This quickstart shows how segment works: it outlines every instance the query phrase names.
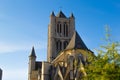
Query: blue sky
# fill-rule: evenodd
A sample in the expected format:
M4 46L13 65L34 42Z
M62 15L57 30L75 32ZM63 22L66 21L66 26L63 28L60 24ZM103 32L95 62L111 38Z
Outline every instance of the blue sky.
M101 45L105 43L100 39L104 38L105 32L105 25L109 25L111 31L112 39L115 41L120 41L119 33L120 27L120 0L69 0L41 0L0 0L0 66L3 70L3 80L27 80L28 61L28 57L32 47L33 46L35 47L37 58L37 60L44 61L46 60L47 48L47 34L50 12L54 11L56 15L61 9L68 18L73 11L73 15L74 14L76 22L75 21L76 29L87 46L90 49L94 51L95 48L99 48L100 44Z

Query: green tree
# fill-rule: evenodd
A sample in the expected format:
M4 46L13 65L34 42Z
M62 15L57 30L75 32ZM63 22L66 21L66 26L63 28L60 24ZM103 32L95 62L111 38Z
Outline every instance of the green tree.
M96 50L98 51L98 55L96 57L90 56L89 56L91 60L90 61L90 65L89 63L86 67L85 65L85 70L87 74L87 77L84 77L83 80L85 79L86 80L86 79L89 80L120 80L120 50L119 52L120 44L117 42L112 42L109 37L110 37L110 33L108 32L108 28L106 28L106 38L105 40L107 41L107 45L103 46L102 45L100 50Z

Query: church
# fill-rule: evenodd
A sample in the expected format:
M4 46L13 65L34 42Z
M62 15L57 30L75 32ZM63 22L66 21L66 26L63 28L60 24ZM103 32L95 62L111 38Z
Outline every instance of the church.
M93 54L94 56L94 53L89 49L87 47L76 30L75 27L75 18L73 14L71 12L71 14L68 18L61 10L56 16L53 11L50 15L50 21L48 27L48 37L47 54L47 61L36 61L36 55L34 47L32 47L32 50L29 56L29 65L28 76L28 80L80 80L82 77L87 75L87 73L85 71L84 66L88 64L88 56L89 54Z

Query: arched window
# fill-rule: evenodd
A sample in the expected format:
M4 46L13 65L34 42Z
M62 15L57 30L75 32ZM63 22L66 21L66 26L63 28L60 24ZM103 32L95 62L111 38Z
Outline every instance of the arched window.
M61 22L58 22L57 25L57 33L61 33Z
M67 37L68 35L68 26L66 22L64 22L64 36Z
M67 47L68 43L67 41L64 41L64 49Z
M57 41L56 44L56 49L58 53L62 48L62 42L61 41Z

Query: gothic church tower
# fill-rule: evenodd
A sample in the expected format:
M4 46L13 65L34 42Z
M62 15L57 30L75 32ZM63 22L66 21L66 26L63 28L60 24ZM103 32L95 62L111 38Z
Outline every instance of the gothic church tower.
M47 57L47 61L36 61L36 56L35 52L34 47L33 47L29 57L29 65L28 76L28 80L77 80L81 78L82 76L86 76L86 73L84 67L85 66L88 64L88 54L93 55L95 54L90 50L87 47L80 36L79 35L75 29L75 18L72 13L69 17L66 17L62 11L60 11L56 16L53 11L50 16L50 22L48 28L48 38ZM74 66L74 61L77 61L76 66ZM80 68L77 67L80 66Z
M64 50L68 44L70 40L73 35L73 34L75 31L75 19L72 13L70 16L71 17L66 17L62 11L60 11L56 16L53 11L50 16L50 22L48 28L48 44L47 57L47 61L50 62L54 59L56 58L60 51Z

